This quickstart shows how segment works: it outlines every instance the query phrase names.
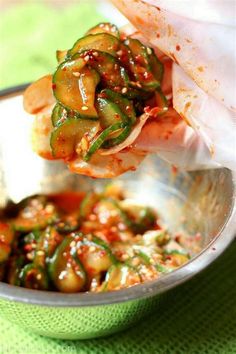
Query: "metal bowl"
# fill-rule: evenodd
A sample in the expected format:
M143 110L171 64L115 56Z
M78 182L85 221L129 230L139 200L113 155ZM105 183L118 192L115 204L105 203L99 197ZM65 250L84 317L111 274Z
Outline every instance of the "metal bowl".
M185 265L159 279L119 291L96 294L92 293L70 294L30 290L6 284L0 282L0 313L11 321L42 335L58 338L71 339L81 339L97 337L107 335L128 327L148 313L160 303L161 294L191 278L205 268L217 258L232 241L236 230L235 218L235 198L236 180L234 175L227 169L222 169L189 173L179 173L175 177L171 172L170 166L156 157L147 159L136 172L129 173L117 179L124 187L130 197L138 201L152 205L158 209L168 227L173 230L186 230L190 233L201 232L203 236L202 251ZM29 195L36 193L47 193L71 189L78 190L87 190L92 187L101 188L108 180L97 180L70 174L63 164L56 162L47 162L41 159L32 152L28 138L32 119L23 111L21 89L15 89L3 92L0 103L1 122L0 139L0 209L4 207L9 198L16 202Z

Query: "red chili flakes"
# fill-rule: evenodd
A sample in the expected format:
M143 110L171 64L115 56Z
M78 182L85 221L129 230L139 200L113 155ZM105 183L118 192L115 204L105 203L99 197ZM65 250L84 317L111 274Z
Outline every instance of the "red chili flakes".
M135 18L137 22L138 23L142 25L144 24L144 22L142 18L138 16L135 17Z
M158 38L160 38L160 33L157 33L156 36Z
M176 46L176 50L179 51L181 50L180 44L179 46L178 43Z
M178 172L178 168L176 166L172 165L171 167L172 171L172 172L175 176Z
M56 84L54 82L52 85L52 89L55 90L56 88Z

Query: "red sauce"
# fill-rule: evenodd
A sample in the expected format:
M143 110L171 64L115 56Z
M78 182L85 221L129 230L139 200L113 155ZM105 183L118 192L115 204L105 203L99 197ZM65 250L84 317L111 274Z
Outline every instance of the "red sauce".
M85 195L85 193L84 192L80 192L66 191L68 192L63 192L59 194L56 194L50 195L49 199L53 202L62 210L67 213L70 213L77 210L83 199Z

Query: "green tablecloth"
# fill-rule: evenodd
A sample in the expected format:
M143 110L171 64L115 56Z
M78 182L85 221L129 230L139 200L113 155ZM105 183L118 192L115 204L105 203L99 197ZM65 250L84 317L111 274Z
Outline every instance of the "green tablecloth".
M132 329L104 339L72 342L44 338L29 332L12 324L0 317L0 354L19 354L100 353L138 354L145 353L181 354L200 353L236 353L236 241L227 252L206 271L191 281L169 293L158 310ZM91 26L102 19L91 5L86 1L81 0L79 5L77 0L70 6L59 10L52 7L47 7L41 2L30 2L18 8L13 7L1 14L0 33L1 57L0 62L0 84L1 88L33 80L54 69L56 62L54 54L56 49L64 49L70 47L75 40Z
M169 292L156 312L129 330L104 338L82 341L65 341L46 338L33 334L8 322L0 316L0 354L58 354L62 353L97 354L103 353L108 354L155 354L201 354L214 353L225 354L236 353L236 240L230 248L213 264L206 270L187 283Z

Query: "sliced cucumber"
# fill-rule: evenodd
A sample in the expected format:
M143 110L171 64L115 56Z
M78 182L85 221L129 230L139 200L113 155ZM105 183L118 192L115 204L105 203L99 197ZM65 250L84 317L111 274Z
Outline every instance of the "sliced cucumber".
M25 232L29 232L35 230L39 230L44 228L48 225L54 222L57 217L57 212L55 206L51 203L47 201L46 197L42 196L27 198L25 202L25 207L20 211L18 215L14 220L12 224L16 231Z
M81 70L86 66L86 61L81 57L74 58L76 59L66 61L59 65L59 66L53 77L53 90L55 98L64 106L70 110L74 110L82 116L90 118L96 118L97 114L94 105L94 95L98 81L98 74L93 70L87 70L84 72ZM82 71L82 77L80 80L81 73ZM86 79L84 75L86 71Z
M86 51L80 54L76 54L72 59L75 59L80 57L85 58L89 66L95 69L100 74L101 80L102 85L106 87L112 88L119 92L122 92L122 89L127 88L129 84L129 78L126 70L122 67L117 59L111 55L107 53L96 50L89 50L91 51Z
M98 136L92 143L88 151L83 158L85 162L86 161L90 161L89 160L96 151L101 147L104 142L109 136L111 134L125 128L127 125L127 124L122 122L118 122L110 126L101 132Z
M118 105L122 112L127 116L128 116L130 124L134 124L136 121L136 114L133 105L132 101L129 100L123 96L123 95L113 91L114 90L109 89L105 89L101 91L101 96L113 102L117 105Z
M67 236L63 241L57 248L53 256L50 261L49 268L49 274L52 281L54 285L59 291L67 293L73 293L81 291L85 287L87 277L83 267L80 261L76 258L71 255L71 251L74 240L73 236Z
M159 89L155 91L155 98L157 107L159 107L163 110L157 115L161 115L167 112L168 110L168 102L165 96L161 90Z
M64 159L71 158L75 152L76 145L80 142L85 133L88 133L97 128L99 123L95 121L85 119L75 118L68 119L62 124L55 129L52 133L50 142L52 150L53 155L55 158L59 158Z
M20 281L20 285L26 288L32 289L43 290L47 290L49 286L47 274L46 272L42 267L34 265L33 263L28 263L30 264L25 265L20 272L19 277Z
M118 50L120 42L119 39L107 33L98 33L96 34L90 34L84 37L80 38L68 52L68 56L72 57L74 54L87 50L98 50L102 52L105 52L114 56L116 55L116 51Z
M63 236L59 234L54 226L49 226L42 232L41 232L40 236L37 241L36 250L35 248L34 264L45 267L46 262L48 257L51 257L53 254L58 245L63 241Z
M56 53L56 57L59 64L63 62L66 58L67 54L67 50L57 50Z
M107 291L118 290L125 287L129 287L140 283L142 281L141 280L140 276L135 268L125 264L119 264L115 265L112 265L106 275L105 281L103 285L103 291Z
M80 96L81 94L83 104L82 111L83 113L85 108L87 108L86 112L86 116L92 118L97 118L97 112L94 106L96 85L97 86L100 80L100 77L97 71L93 69L86 67L84 67L81 71L79 79L79 84ZM84 115L84 113L80 114Z
M131 131L131 125L126 125L119 134L115 137L104 141L103 145L102 143L102 148L107 149L108 149L117 145L123 142L129 135Z
M51 117L52 123L54 127L58 126L66 120L68 116L68 112L67 111L60 103L56 103L56 104L53 109Z
M86 33L88 34L92 34L94 35L100 33L108 33L118 38L118 39L120 38L120 34L118 28L114 24L108 23L100 23L92 28Z
M115 103L106 98L102 98L98 97L96 101L96 105L98 112L100 123L102 128L106 128L110 126L119 122L124 122L128 123L129 121L127 115L123 113L119 106Z
M154 50L152 48L148 48L151 50L151 54L148 55L148 60L153 74L157 81L160 83L162 82L164 71L164 67L160 60L159 60L155 54Z
M99 196L97 193L93 192L89 192L85 197L81 203L80 208L80 216L82 219L86 219L92 212L95 205L99 200Z
M11 246L8 244L0 241L0 264L4 262L8 259L11 252Z
M130 68L133 74L135 79L142 87L144 89L148 91L153 91L157 88L160 87L160 81L156 79L153 73L152 72L152 68L150 64L147 49L139 40L130 38L125 41L126 46L127 45L128 45L131 51L133 58L133 62L130 63Z
M7 263L7 273L6 280L8 284L20 286L20 282L19 275L23 266L24 266L25 261L25 257L21 255L15 255L11 257Z
M76 217L69 216L62 219L56 224L55 225L55 229L61 234L67 234L75 231L78 230L79 226L80 226L79 219Z
M108 270L111 265L117 262L115 257L112 253L108 244L99 238L93 235L89 239L84 235L83 241L79 240L76 245L71 252L75 258L78 258L82 264L85 270L90 278L95 276L103 272ZM76 236L75 239L76 241Z

